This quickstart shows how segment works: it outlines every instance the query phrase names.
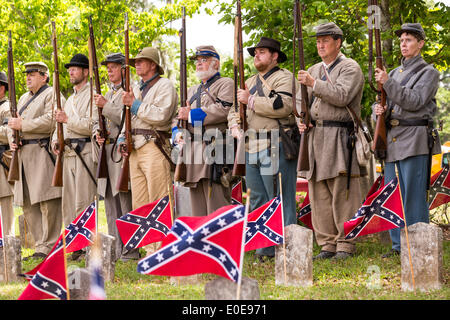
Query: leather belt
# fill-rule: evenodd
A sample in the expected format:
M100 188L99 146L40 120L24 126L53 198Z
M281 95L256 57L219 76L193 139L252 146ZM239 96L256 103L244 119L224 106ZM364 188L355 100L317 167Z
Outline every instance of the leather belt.
M69 138L64 140L66 144L70 143L71 144L76 143L80 143L81 141L81 143L85 142L83 143L91 142L91 138L89 137L85 138Z
M402 119L391 119L390 118L389 123L391 127L402 126L428 126L428 120L424 119L417 120L417 119L410 120Z
M336 127L353 128L354 125L353 121L342 121L324 120L311 120L311 124L316 127Z
M43 144L47 144L49 142L50 138L42 138L40 139L23 139L21 140L22 146L30 144L39 144L39 145Z

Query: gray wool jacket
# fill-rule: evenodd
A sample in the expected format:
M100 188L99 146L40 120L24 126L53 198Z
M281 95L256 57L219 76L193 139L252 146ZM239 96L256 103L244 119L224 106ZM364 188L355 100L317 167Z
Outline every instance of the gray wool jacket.
M401 65L389 73L389 79L384 83L383 87L386 92L388 109L386 115L386 119L403 119L408 120L433 119L437 109L436 103L434 98L438 88L439 80L439 73L433 66L428 64L419 71L412 75L408 81L402 87L401 82L407 78L408 74L417 70L418 65L426 63L420 54L417 56L408 60L402 59ZM427 127L423 126L395 126L387 131L387 153L386 162L392 162L402 160L412 156L429 154L427 131ZM441 147L438 135L431 154L437 154L441 152Z

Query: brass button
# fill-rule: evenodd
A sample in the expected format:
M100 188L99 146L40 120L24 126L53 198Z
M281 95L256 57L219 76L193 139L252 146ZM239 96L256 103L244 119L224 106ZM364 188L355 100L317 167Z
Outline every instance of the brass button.
M394 142L396 142L396 138L395 137L391 140Z

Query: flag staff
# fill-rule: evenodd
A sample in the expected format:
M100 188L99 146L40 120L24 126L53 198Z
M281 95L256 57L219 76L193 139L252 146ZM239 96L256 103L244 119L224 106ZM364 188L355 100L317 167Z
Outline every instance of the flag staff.
M3 229L4 229L2 217L2 211L0 206L0 223L1 231L0 238L4 240L1 241L3 241L2 248L3 253L4 271L5 283L8 283L7 261L6 248L6 239L4 235Z
M408 251L408 255L411 272L412 281L413 287L414 292L415 290L415 283L413 267L412 262L410 246L408 234L408 231L406 219L406 215L404 210L403 199L400 185L400 181L398 172L397 163L395 165L395 171L398 182L400 194L401 205L403 214L403 218L405 223L405 233Z
M243 271L244 256L245 242L245 238L247 223L247 219L249 210L250 202L250 198L251 190L247 188L246 197L246 203L244 215L244 220L242 236L241 251L239 271L239 274L237 286L236 300L240 300L241 291L241 287Z
M285 234L284 219L283 198L282 193L282 175L280 171L279 173L279 184L281 208L282 215L281 213L282 220L283 240L283 247L284 267L284 282L286 286L287 284L287 276L286 257L286 248L285 244L286 240Z
M66 230L64 224L64 210L63 212L63 229L62 236L63 248L64 266L65 277L66 287L66 300L70 300L70 292L68 278L67 268L66 249L66 240L65 242Z
M171 214L171 220L172 226L174 221L174 216L172 202L171 191L170 189L171 185L169 182L168 187L168 192L169 202L169 206Z

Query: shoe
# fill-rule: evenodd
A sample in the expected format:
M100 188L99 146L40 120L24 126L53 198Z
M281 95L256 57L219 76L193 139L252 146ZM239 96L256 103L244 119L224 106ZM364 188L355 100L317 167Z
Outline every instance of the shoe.
M323 250L319 253L319 254L314 257L313 256L313 260L328 259L329 259L335 256L335 252L331 252Z
M85 252L82 250L77 250L79 251L74 251L71 256L70 259L72 261L77 261L81 259L85 256Z
M400 251L393 249L392 249L387 253L382 255L382 258L389 258L400 255Z
M350 253L342 251L337 251L337 252L333 258L331 259L336 260L344 260L350 257L352 257L355 255L352 253Z
M27 261L31 259L44 259L48 256L46 254L39 252L35 252L33 255L23 258L24 261Z

